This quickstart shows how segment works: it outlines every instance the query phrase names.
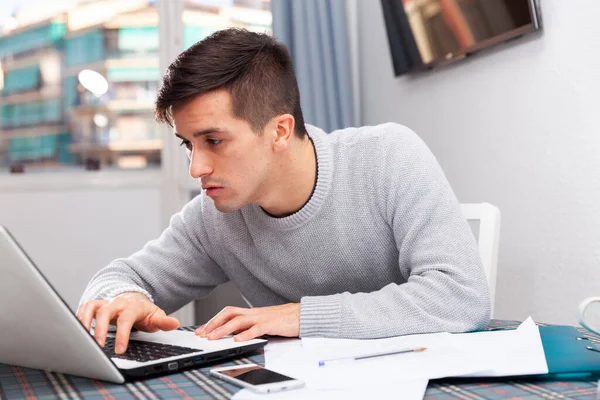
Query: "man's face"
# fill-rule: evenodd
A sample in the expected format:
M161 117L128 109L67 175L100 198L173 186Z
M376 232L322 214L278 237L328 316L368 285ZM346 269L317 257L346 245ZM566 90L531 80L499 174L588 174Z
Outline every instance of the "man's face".
M217 209L222 212L233 212L250 203L259 203L261 196L266 193L267 180L272 158L272 147L269 143L271 136L254 132L247 121L233 117L231 97L227 91L220 90L198 96L177 107L173 111L175 134L181 139L191 161L189 171L192 177L201 180L202 187L208 196L212 198Z

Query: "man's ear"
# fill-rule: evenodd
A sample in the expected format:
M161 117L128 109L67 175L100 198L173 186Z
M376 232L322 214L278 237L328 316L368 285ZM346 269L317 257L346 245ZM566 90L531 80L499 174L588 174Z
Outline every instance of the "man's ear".
M289 114L282 114L272 119L274 136L273 139L273 149L276 151L280 151L285 150L294 136L295 121L293 116Z

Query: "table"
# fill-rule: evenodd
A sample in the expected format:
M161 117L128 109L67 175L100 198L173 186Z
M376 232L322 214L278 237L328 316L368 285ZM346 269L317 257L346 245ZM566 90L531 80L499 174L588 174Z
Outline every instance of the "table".
M228 399L240 388L208 376L208 370L216 366L189 370L167 376L129 383L121 385L56 373L0 364L0 399L93 399L97 400L106 399L214 399L223 400ZM445 379L430 381L425 396L426 400L463 399L583 399L596 399L597 379L565 381L544 381L479 379L475 381ZM217 365L224 366L252 362L264 365L264 353L258 350L247 357ZM491 330L517 327L520 322L492 320L487 329ZM595 343L600 344L600 339L580 328L581 333ZM184 330L192 330L196 327L185 327Z

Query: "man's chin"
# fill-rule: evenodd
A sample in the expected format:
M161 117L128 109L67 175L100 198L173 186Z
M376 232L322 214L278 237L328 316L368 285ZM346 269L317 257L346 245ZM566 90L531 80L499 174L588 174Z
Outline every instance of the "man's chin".
M227 204L229 203L222 201L217 200L219 199L213 199L213 203L214 203L216 209L220 212L225 213L229 213L233 212L238 211L241 207L237 205Z

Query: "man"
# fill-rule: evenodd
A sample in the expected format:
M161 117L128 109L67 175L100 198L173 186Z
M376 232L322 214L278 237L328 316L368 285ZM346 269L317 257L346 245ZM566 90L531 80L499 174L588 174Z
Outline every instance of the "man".
M163 234L127 259L117 259L98 273L89 284L76 315L88 329L95 318L95 338L103 346L110 321L117 324L116 353L125 351L132 326L145 331L176 329L178 320L166 316L192 300L206 295L216 286L231 279L254 308L227 307L195 332L213 340L234 333L235 340L246 340L262 335L372 338L437 331L463 332L484 327L489 322L490 302L485 276L472 233L438 163L421 140L410 129L394 124L337 131L330 134L304 124L293 66L286 48L269 36L236 29L227 29L216 33L183 52L168 68L156 101L156 120L171 124L190 158L190 175L201 182L203 192L176 214Z

